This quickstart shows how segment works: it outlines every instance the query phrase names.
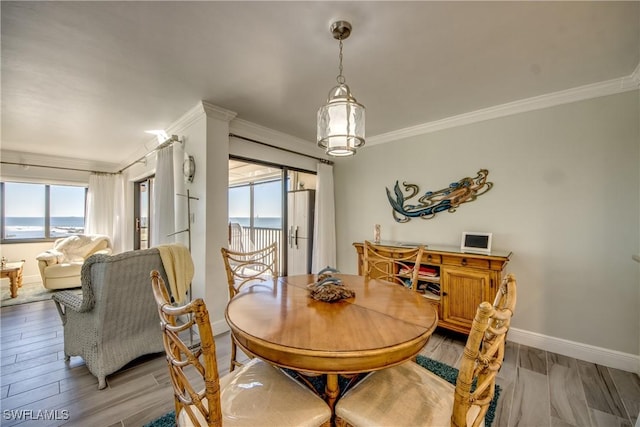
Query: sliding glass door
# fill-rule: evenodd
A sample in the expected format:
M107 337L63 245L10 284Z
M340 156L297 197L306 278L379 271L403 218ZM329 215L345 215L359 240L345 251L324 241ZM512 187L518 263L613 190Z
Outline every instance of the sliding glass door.
M134 217L135 221L134 228L134 249L146 249L151 246L150 239L150 227L152 226L150 219L152 216L154 181L154 177L152 176L139 181L135 182L134 187Z
M279 261L278 259L279 270L283 271L282 254L283 228L283 196L284 192L282 167L251 162L244 160L230 159L229 164L229 247L233 250L245 252L266 247L275 242L278 246Z
M298 262L303 247L307 260L311 259L311 241L313 234L313 196L316 183L316 174L293 170L281 165L268 164L240 159L229 159L229 248L241 252L264 248L274 242L278 245L278 263L280 274L308 272L308 261ZM305 227L299 222L300 218L308 218L312 221ZM306 202L302 203L304 196L307 196ZM301 263L302 268L293 267ZM294 202L297 207L293 209Z

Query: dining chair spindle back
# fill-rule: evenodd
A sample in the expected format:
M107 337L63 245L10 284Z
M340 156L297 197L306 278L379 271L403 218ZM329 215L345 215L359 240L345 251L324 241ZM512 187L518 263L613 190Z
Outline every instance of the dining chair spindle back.
M437 426L449 425L456 427L471 426L476 427L484 425L484 419L495 392L495 380L504 358L505 339L516 304L516 281L514 275L508 275L502 283L495 306L488 302L481 303L477 309L461 360L455 387L412 361L370 374L342 397L336 407L336 425L341 426Z
M278 256L277 243L275 242L264 248L247 252L241 252L221 247L221 251L226 271L228 284L229 298L233 298L245 285L258 283L266 280L273 279L278 276ZM237 345L232 335L231 338L231 353L230 370L232 371L238 366L243 366L237 359Z
M225 248L220 248L223 258L227 275L230 298L234 297L246 284L259 282L271 279L278 276L278 256L277 243L275 242L264 248L248 252L240 252Z
M172 306L162 279L157 271L151 271L151 280L153 292L159 314L164 346L173 390L177 426L228 426L266 425L329 426L332 411L324 401L305 386L297 382L282 371L258 359L254 359L241 368L222 377L218 373L215 344L208 312L204 302L200 297L183 306ZM195 335L201 339L199 345L189 345L182 338L191 328L195 328Z
M363 255L363 270L365 277L380 279L406 286L416 291L417 287L420 265L424 248L422 245L412 248L394 248L384 247L373 244L369 241L365 241Z

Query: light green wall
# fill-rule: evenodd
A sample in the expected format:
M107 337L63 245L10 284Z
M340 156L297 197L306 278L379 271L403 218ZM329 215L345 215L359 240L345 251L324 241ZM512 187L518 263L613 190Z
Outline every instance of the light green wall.
M373 238L373 224L382 225L382 238L440 244L459 245L462 231L492 231L494 249L514 251L508 270L516 274L519 286L518 305L513 326L527 331L636 355L640 345L638 333L640 306L638 299L639 270L631 255L639 252L640 182L640 144L638 90L491 120L364 148L354 158L337 160L335 169L338 266L344 272L356 272L356 257L352 242ZM489 180L495 184L493 189L473 202L464 204L454 213L441 213L431 220L415 219L401 225L393 220L384 187L392 188L396 180L417 184L421 191L438 190L466 176L474 176L481 167L489 170ZM366 119L376 120L372 111Z

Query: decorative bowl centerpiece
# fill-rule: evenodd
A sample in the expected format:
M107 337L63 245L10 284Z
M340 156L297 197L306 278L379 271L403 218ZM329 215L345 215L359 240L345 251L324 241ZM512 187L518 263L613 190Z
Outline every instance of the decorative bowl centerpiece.
M354 297L355 293L353 290L346 287L339 278L333 275L340 272L334 268L327 266L318 273L318 280L315 282L308 285L308 289L310 290L310 297L318 301L331 302L337 301Z

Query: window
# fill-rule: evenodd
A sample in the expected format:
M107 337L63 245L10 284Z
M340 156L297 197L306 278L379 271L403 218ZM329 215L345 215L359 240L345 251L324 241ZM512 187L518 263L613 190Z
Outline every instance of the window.
M274 228L282 228L282 222L281 214L282 206L282 188L281 180L273 181L254 184L254 195L253 199L254 207L253 211L255 227Z
M80 234L84 232L85 218L86 187L80 186L53 185L9 182L2 182L0 189L2 217L1 232L3 243L36 241L37 240L49 240L75 234Z
M233 187L229 188L229 221L237 223L244 227L250 227L251 209L252 202L251 204L250 185L242 185L244 186Z

